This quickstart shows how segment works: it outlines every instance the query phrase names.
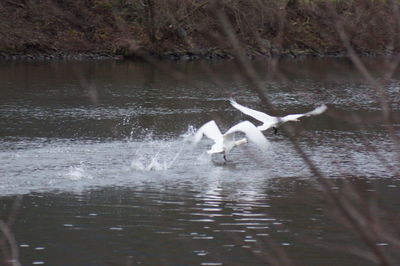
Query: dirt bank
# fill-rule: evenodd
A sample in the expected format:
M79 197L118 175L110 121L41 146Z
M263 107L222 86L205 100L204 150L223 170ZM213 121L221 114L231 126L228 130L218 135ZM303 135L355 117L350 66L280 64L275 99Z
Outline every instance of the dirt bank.
M117 0L47 0L43 1L27 0L5 0L0 2L0 58L50 59L55 58L101 58L116 57L139 58L150 56L170 60L183 60L229 58L235 56L235 39L249 56L257 57L261 56L342 55L346 53L346 45L353 47L358 54L385 54L399 51L399 5L395 1L371 0L339 1L322 0L316 1L303 1L299 0L279 1L260 0L256 1L238 0L223 0L219 1L203 0L178 1L174 0Z

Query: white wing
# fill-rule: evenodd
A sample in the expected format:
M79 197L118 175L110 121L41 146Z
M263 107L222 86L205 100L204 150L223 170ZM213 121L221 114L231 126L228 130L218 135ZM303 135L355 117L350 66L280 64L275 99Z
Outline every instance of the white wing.
M327 110L327 106L324 104L320 106L309 112L305 113L305 116L317 115L321 114Z
M255 125L248 121L243 121L230 128L223 136L229 138L231 138L234 133L239 131L245 133L249 140L253 142L262 149L267 149L270 144L270 143L265 137L257 128Z
M313 110L303 114L293 114L282 117L280 119L282 123L284 122L291 121L295 121L304 116L308 116L317 115L321 114L327 110L327 106L325 105L321 105Z
M232 106L245 114L250 116L264 123L262 126L259 126L259 130L265 130L271 127L277 123L279 122L279 118L272 116L266 114L262 112L254 110L239 104L235 101L233 99L229 99Z
M239 110L245 114L250 116L264 123L268 123L275 122L276 118L276 117L268 115L262 112L254 110L239 104L235 101L232 99L230 99L230 102L233 107Z
M198 142L199 142L203 135L204 135L213 140L216 142L222 138L222 134L219 129L217 125L214 120L211 120L198 129L193 138L193 142L196 144Z

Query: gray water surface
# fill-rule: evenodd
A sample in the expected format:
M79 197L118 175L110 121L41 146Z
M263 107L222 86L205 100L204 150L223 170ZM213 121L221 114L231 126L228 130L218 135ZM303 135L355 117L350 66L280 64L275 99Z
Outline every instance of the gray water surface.
M16 198L20 198L14 229L22 264L78 265L266 265L274 257L284 258L296 265L367 265L369 261L333 248L322 248L320 243L334 246L345 244L362 246L361 241L329 216L314 176L294 149L287 135L282 130L275 136L272 131L263 132L272 143L268 151L261 151L251 143L233 150L225 165L220 155L209 156L205 152L212 143L206 139L194 147L185 142L185 138L207 121L214 119L223 132L237 122L250 119L228 105L230 96L246 106L262 110L260 102L248 83L241 80L233 62L226 61L207 63L164 63L157 67L142 63L115 61L64 61L58 62L0 62L0 215L4 219L10 216ZM278 115L308 111L323 103L328 104L331 111L319 116L305 118L291 125L299 145L326 177L335 181L338 192L344 179L372 197L379 195L390 211L397 213L400 206L397 156L392 139L381 116L381 107L375 91L345 59L329 59L286 60L279 65L279 74L273 75L263 63L256 63L267 98L274 104ZM394 129L398 128L400 80L396 74L385 87L394 110ZM378 79L383 75L379 59L370 59L366 62ZM362 124L352 122L355 116Z

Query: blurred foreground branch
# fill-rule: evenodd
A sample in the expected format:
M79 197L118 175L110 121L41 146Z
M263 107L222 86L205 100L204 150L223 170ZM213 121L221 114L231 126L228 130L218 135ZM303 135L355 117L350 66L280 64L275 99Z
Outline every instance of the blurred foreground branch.
M10 227L14 224L16 218L17 212L21 203L22 196L18 196L14 201L11 211L6 221L0 219L0 232L3 234L0 238L0 250L2 255L0 258L0 262L4 263L4 265L18 266L22 264L19 261L19 255L17 243L13 234Z
M381 265L397 265L396 260L389 255L386 250L377 244L378 242L387 241L398 246L399 240L386 231L383 225L378 218L380 214L375 202L366 201L349 183L341 192L333 191L334 184L311 159L303 150L292 133L293 131L289 125L285 125L283 129L296 151L310 170L322 189L323 194L340 216L359 236L373 254L372 261ZM264 92L264 89L256 72L245 53L231 23L217 1L213 1L216 16L220 22L221 29L231 43L234 52L238 60L238 65L246 80L250 82L252 90L257 94L265 108L269 110L275 110L273 106ZM346 48L353 63L371 84L373 84L379 97L383 110L383 116L388 125L388 129L391 136L396 140L390 118L391 110L383 87L375 80L362 63L351 47L344 32L338 23L337 26L338 32ZM396 148L398 151L398 141L396 141Z

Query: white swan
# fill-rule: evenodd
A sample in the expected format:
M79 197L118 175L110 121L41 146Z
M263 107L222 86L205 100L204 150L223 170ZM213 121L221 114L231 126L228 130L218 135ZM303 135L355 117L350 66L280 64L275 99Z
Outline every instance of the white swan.
M270 144L263 134L249 121L244 121L237 124L232 127L223 135L214 120L211 120L199 128L193 137L192 141L195 144L200 141L203 135L211 139L215 142L207 153L212 154L217 153L221 153L224 155L224 159L226 162L226 156L234 147L242 144L247 143L247 139L243 138L239 140L234 139L235 132L241 132L245 133L249 140L253 142L262 149L266 149Z
M287 115L283 117L275 117L259 111L254 110L239 104L234 100L230 98L230 102L232 106L245 114L250 116L264 123L257 127L260 131L268 130L267 129L273 127L275 135L277 132L277 127L282 124L289 121L299 121L298 119L302 117L322 114L324 112L327 110L327 106L323 104L311 111L301 114L293 114Z

